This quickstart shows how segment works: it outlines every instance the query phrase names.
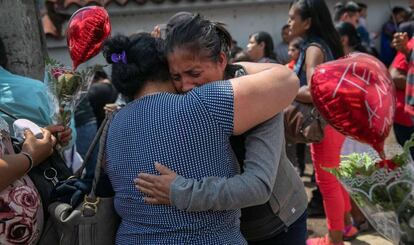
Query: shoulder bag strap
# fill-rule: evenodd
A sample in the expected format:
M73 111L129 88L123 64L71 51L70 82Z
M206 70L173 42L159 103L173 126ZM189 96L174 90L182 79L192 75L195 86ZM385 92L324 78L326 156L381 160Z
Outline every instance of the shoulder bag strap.
M74 173L74 177L80 178L81 175L87 164L87 163L91 157L94 150L101 136L106 124L107 124L108 118L108 114L104 119L97 132L92 142L89 147L87 152L84 158L82 166Z
M104 125L101 133L102 133L100 138L99 145L99 149L97 161L95 169L94 177L92 185L91 191L88 196L88 197L95 198L96 196L95 189L96 191L97 184L99 180L103 162L104 162L105 152L105 148L108 130L111 122L117 111L115 111L111 113L108 113L104 121L106 123L102 123L101 128L103 124Z

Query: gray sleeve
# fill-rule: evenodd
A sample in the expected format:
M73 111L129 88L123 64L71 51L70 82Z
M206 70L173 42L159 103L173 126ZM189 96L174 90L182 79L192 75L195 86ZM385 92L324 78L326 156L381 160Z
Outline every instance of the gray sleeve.
M220 177L206 177L200 180L187 179L179 175L171 185L170 194L170 198L172 205L182 210L191 211L224 210L238 209L262 204L268 201L275 183L276 176L283 145L284 135L283 115L279 114L251 130L247 135L245 143L246 153L246 158L244 164L244 171L241 175L236 175L230 178Z

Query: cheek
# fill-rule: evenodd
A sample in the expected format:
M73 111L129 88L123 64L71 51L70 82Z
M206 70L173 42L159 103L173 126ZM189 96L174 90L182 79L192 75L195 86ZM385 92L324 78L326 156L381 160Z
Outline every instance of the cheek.
M207 71L205 71L201 77L197 78L197 81L196 81L199 86L213 81L221 80L222 78L222 76L220 76L220 72L221 73L218 68L211 68Z

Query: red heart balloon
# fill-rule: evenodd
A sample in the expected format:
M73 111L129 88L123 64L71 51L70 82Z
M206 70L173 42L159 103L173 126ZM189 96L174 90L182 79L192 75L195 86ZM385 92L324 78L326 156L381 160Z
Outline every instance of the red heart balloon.
M78 65L88 60L99 53L103 43L110 34L111 30L111 27L108 14L104 8L96 6L90 6L79 9L71 16L66 33L70 56L73 62L73 68L75 71Z
M317 67L312 77L311 86L311 91L314 103L317 108L325 119L335 128L340 132L357 140L371 145L379 152L380 156L384 156L383 148L385 139L388 135L392 126L395 107L395 89L389 73L385 66L377 59L370 55L359 53L354 53L341 59L325 63Z

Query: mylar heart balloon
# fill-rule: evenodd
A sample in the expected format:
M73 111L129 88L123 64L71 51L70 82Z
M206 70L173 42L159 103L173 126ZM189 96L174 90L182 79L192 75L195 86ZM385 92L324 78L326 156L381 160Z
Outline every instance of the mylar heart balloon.
M311 91L313 99L315 105L322 115L332 126L345 135L352 137L359 141L367 143L373 146L383 158L385 156L383 150L385 138L388 136L392 125L395 108L395 90L390 76L385 66L373 56L360 53L354 53L344 58L330 62L325 63L317 67L312 77L311 86Z
M71 16L66 33L67 39L67 44L69 48L70 55L73 62L73 69L75 70L78 65L88 60L99 53L103 43L110 34L111 30L108 13L104 8L96 6L90 6L79 9Z

